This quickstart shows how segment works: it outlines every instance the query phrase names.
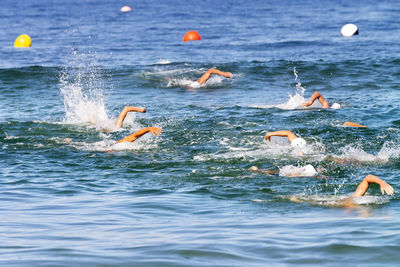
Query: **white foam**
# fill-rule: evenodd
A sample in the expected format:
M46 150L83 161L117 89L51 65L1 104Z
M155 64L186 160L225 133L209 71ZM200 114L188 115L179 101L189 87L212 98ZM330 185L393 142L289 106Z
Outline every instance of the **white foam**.
M168 87L175 87L177 86L182 87L199 88L209 86L213 86L222 84L222 83L225 78L218 76L215 75L210 78L209 78L205 84L201 84L196 81L186 78L176 78L168 79L167 86Z
M381 149L376 156L372 154L365 152L363 149L351 146L352 145L347 145L343 148L340 149L342 154L338 156L333 157L342 160L346 162L353 162L358 163L356 162L365 163L373 162L380 163L384 163L388 162L392 158L400 158L400 146L393 142L389 142L385 142Z
M160 60L156 62L156 64L165 65L163 64L168 64L172 63L168 60L164 59L158 59Z
M286 102L282 104L275 105L274 107L286 110L291 110L301 108L301 106L305 101L304 96L297 93L293 96L289 94L289 100Z
M299 166L287 165L279 168L279 175L281 176L294 177L310 177L315 176L319 173L317 171L312 165L308 164L304 166Z
M167 83L167 87L185 87L196 88L205 87L205 84L201 84L197 82L187 78L177 78L175 79L169 79Z
M400 146L397 142L391 141L387 141L387 143L386 141L379 152L378 151L377 158L384 161L387 161L392 158L399 158L400 156Z
M299 79L298 73L295 67L293 71L295 78L296 84L295 89L295 93L294 95L288 94L289 98L288 101L282 104L274 105L272 107L278 108L286 110L290 110L302 108L301 104L302 105L305 101L306 102L304 98L304 94L306 90L302 85Z
M60 76L60 90L64 101L65 113L65 121L68 123L79 124L83 124L87 123L91 124L95 124L101 121L109 120L104 102L103 91L103 81L99 77L99 70L91 65L96 62L96 58L89 60L90 54L79 54L76 50L73 51L71 60L69 63L69 67L66 67Z
M103 140L91 143L87 142L76 142L72 141L66 142L70 145L79 150L86 151L114 152L123 151L131 151L146 150L155 149L158 145L153 141L148 139L151 138L144 136L134 142L128 142L118 143L117 144L115 140L111 140L109 135L105 133L101 133L99 134Z

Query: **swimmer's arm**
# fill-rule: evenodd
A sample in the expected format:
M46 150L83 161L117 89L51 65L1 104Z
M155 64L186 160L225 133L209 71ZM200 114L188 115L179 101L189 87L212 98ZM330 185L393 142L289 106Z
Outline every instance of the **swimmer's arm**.
M384 181L377 177L378 176L371 175L367 175L359 185L356 190L353 194L352 197L357 197L364 196L364 195L368 189L370 183L375 183L379 185L382 193L383 194L385 193L389 195L393 195L394 191L392 187Z
M363 125L353 122L345 121L343 125L353 127L360 127L367 128L365 127L367 126Z
M142 107L142 108L131 106L125 106L123 110L120 113L115 124L115 126L120 127L122 127L123 122L128 112L140 112L144 113L146 112L146 108Z
M249 170L255 172L264 173L272 175L276 174L280 171L278 170L262 169L258 169L258 167L254 166L253 166L249 168Z
M140 137L149 132L154 136L156 135L158 136L162 133L162 129L158 127L149 127L142 129L118 141L117 143L128 142L133 142Z
M325 98L317 91L315 91L311 98L309 102L306 102L302 104L303 107L307 107L311 105L315 102L316 99L318 99L322 105L323 108L329 108L329 104Z
M265 140L269 140L270 141L271 136L276 136L287 137L290 143L291 142L298 137L290 131L286 130L280 130L282 131L268 132L265 136Z
M216 74L227 78L231 78L232 77L232 73L228 72L223 72L219 70L214 68L210 68L207 72L202 75L197 81L200 84L204 84L210 78L212 74Z

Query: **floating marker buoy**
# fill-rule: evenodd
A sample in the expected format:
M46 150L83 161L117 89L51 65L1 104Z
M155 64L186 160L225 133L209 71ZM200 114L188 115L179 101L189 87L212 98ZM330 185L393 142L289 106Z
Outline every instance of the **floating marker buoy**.
M130 12L131 11L131 7L127 6L123 6L120 10L122 12Z
M30 47L31 45L31 39L28 35L24 34L19 36L18 36L15 41L14 43L14 47Z
M201 36L200 35L197 31L189 31L184 35L183 40L183 42L190 41L192 41L201 40Z
M342 36L349 37L354 35L358 35L359 34L358 27L356 25L352 24L346 24L341 28L341 32Z

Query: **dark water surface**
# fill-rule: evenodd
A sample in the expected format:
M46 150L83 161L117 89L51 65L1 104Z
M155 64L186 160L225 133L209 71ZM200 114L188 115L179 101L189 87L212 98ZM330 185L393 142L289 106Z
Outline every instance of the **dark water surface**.
M400 261L400 184L398 177L400 166L400 34L399 25L400 3L396 1L213 1L16 1L4 0L0 9L0 127L0 266L249 266L314 264L335 265L398 265ZM394 196L381 196L378 185L371 185L367 195L356 202L360 205L352 209L338 207L342 200L351 194L367 174L375 174L393 186ZM282 139L274 138L272 144L263 140L266 131L290 130L306 140L305 156L301 156ZM342 106L339 110L299 109L299 105L316 90L320 91L331 103L336 102ZM147 126L163 127L160 138L147 135L131 144L114 144L117 140ZM310 163L327 179L289 177L282 170L292 170ZM232 72L232 80L213 76L205 85L193 87L192 83L210 67ZM129 114L122 129L117 129L112 125L124 105L145 106L147 113ZM32 47L28 49L13 49L14 38L25 33L32 37ZM340 37L340 28L347 23L356 23L361 34L350 38ZM189 30L197 30L202 36L202 41L182 43L183 34ZM247 171L252 166L281 169L281 175L271 175ZM365 128L342 127L343 121L354 121L369 126ZM125 4L132 6L132 13L122 13L118 10Z

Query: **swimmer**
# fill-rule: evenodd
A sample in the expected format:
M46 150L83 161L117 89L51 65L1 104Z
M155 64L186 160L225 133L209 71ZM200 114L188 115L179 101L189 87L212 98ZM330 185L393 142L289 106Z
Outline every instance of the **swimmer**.
M363 125L353 122L345 121L347 122L344 122L343 126L358 127L366 128L368 126Z
M336 103L334 103L331 107L327 101L317 90L311 97L309 102L306 102L302 104L302 107L306 107L310 106L314 103L316 99L318 99L324 109L327 108L337 109L340 108L340 104Z
M123 122L125 119L128 112L139 112L144 113L146 112L146 108L142 107L141 108L132 106L125 106L123 110L120 113L115 124L116 127L122 127Z
M146 127L148 128L144 128L118 141L117 143L129 142L133 142L139 138L140 137L149 132L154 136L156 135L158 136L162 133L162 129L158 127Z
M201 84L205 84L207 81L212 75L213 74L219 75L227 78L231 78L232 77L232 73L228 72L223 72L219 70L214 68L210 68L207 72L202 75L197 81L197 83Z
M382 195L386 194L389 195L393 195L394 191L392 187L384 181L377 177L378 176L371 175L367 175L363 180L358 186L356 190L352 195L352 197L347 198L342 201L341 206L348 208L352 208L357 207L357 203L355 202L355 198L361 197L364 196L368 189L370 183L374 183L379 185Z
M302 167L297 167L289 165L290 166L284 166L281 170L277 169L260 169L256 166L249 167L249 171L264 173L271 175L280 175L290 177L306 177L323 178L325 179L329 177L322 176L316 175L322 170L319 168L315 169L311 164L308 164Z
M360 197L364 196L368 189L370 184L372 183L379 184L382 195L386 194L389 195L393 195L394 191L392 187L387 183L381 179L374 175L371 175L371 174L366 176L363 180L358 186L356 190L352 195L352 196L347 198L340 201L341 202L332 206L338 206L348 208L353 208L357 207L357 204L355 200ZM297 202L302 202L305 201L295 196L291 196L289 199L292 201Z
M286 130L280 130L282 131L268 132L265 136L265 140L271 140L271 136L278 136L287 137L289 141L293 147L298 147L300 148L305 146L306 145L306 141L302 138L298 137L290 131Z

